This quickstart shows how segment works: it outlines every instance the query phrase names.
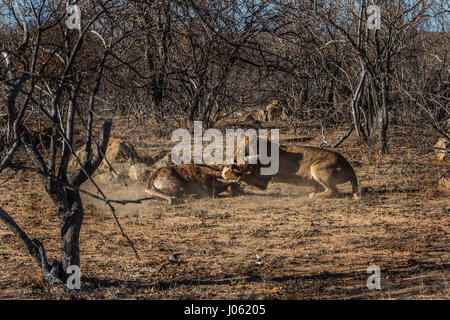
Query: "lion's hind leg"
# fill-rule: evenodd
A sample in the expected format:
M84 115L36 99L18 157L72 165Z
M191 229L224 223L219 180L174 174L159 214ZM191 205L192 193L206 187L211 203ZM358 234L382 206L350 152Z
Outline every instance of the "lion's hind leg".
M309 198L330 198L335 197L340 195L339 191L336 186L336 184L333 178L333 169L327 168L323 168L323 165L319 164L313 164L311 167L311 175L315 182L317 182L315 192L309 194ZM317 194L318 189L317 185L318 183L325 190Z

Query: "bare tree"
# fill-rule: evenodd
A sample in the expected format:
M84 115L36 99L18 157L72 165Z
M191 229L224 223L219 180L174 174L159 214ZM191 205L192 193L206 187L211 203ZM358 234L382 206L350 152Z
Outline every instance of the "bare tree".
M0 218L20 239L41 268L46 278L57 282L65 279L68 266L80 266L79 236L83 220L83 206L80 194L80 186L91 177L103 159L108 144L112 123L110 119L101 119L96 110L96 98L99 91L106 62L115 45L123 36L123 31L115 30L110 17L118 8L113 1L77 2L82 10L83 17L81 30L70 30L65 26L66 12L66 1L42 1L38 8L33 1L16 2L9 1L0 1L0 12L12 17L11 21L1 25L2 39L0 51L2 57L0 73L8 126L6 144L0 163L0 171L9 167L37 172L55 207L61 228L61 258L52 267L48 264L43 245L37 240L31 241L4 210L0 210ZM83 159L78 158L73 151L75 130L80 126L84 132L86 151ZM41 148L32 137L32 130L43 132L49 128L49 148ZM25 165L13 160L22 146L25 151ZM67 170L70 156L76 157L79 167L73 171ZM94 135L95 124L102 121L98 138Z

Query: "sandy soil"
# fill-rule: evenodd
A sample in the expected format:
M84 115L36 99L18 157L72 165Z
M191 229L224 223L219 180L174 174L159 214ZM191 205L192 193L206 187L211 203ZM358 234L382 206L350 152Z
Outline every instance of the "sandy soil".
M449 249L450 205L448 194L438 188L436 181L440 168L433 155L409 142L408 135L399 132L390 143L392 153L382 158L364 146L357 146L350 138L339 150L354 165L361 187L367 191L359 202L349 198L318 200L306 197L311 188L272 183L266 193L244 185L245 193L232 198L225 196L214 199L185 199L182 204L170 205L163 200L153 199L140 204L115 205L120 223L138 251L139 259L121 234L109 209L97 200L84 195L85 219L81 234L82 290L75 292L49 286L40 279L40 272L19 242L4 225L0 224L0 299L11 299L270 299L449 299ZM44 192L38 178L31 173L6 171L0 178L0 204L30 236L43 241L50 259L59 257L59 223L49 198ZM137 199L145 196L143 184L129 183L127 187L119 182L99 184L110 199ZM171 144L140 136L134 142L140 154L165 148ZM369 275L365 272L370 264L381 268L381 290L369 290L365 284ZM167 263L173 253L181 253L178 263ZM337 141L343 131L337 131L330 137ZM318 145L322 139L314 138L308 145ZM351 187L343 184L340 189L349 193ZM83 188L94 192L92 185L86 184ZM163 269L156 273L154 269L164 264ZM257 254L261 259L261 264L256 264Z

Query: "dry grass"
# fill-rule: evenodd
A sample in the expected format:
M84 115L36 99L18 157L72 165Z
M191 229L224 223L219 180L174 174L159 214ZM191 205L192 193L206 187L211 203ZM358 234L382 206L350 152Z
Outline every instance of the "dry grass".
M282 184L270 184L267 193L245 186L246 193L232 198L190 199L172 206L161 200L152 200L140 205L116 206L121 224L132 239L141 257L139 261L118 229L106 206L88 198L84 198L86 215L81 237L83 289L79 292L70 292L49 286L41 280L39 271L18 241L4 226L0 224L0 299L135 299L413 299L449 299L449 196L436 188L437 166L433 154L428 155L408 140L408 135L399 132L391 142L392 153L384 158L364 147L344 147L339 150L354 164L361 186L367 191L359 202L346 198L319 201L305 196L311 189ZM44 193L38 178L26 172L2 174L0 203L31 236L42 240L51 259L59 256L59 225L49 198ZM138 198L144 196L143 185L135 184L128 187L108 184L102 187L111 198ZM382 271L381 290L368 290L366 269L370 265L378 265ZM144 136L135 138L138 152L145 153L169 146ZM158 273L153 270L166 261L172 253L181 253L179 263L170 263ZM309 145L317 145L321 141L315 138ZM256 255L261 257L262 265L256 264ZM350 192L350 186L343 186L342 191ZM354 146L353 140L343 144ZM284 137L289 137L288 132L282 132ZM85 189L94 190L86 184Z

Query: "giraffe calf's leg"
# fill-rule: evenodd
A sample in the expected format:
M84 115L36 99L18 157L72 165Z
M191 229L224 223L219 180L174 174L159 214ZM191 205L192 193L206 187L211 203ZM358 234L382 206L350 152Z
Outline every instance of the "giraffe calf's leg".
M163 193L157 190L153 189L146 189L145 192L149 195L155 197L161 198L167 200L168 200L169 204L173 204L175 200L175 198L170 196L166 195Z

